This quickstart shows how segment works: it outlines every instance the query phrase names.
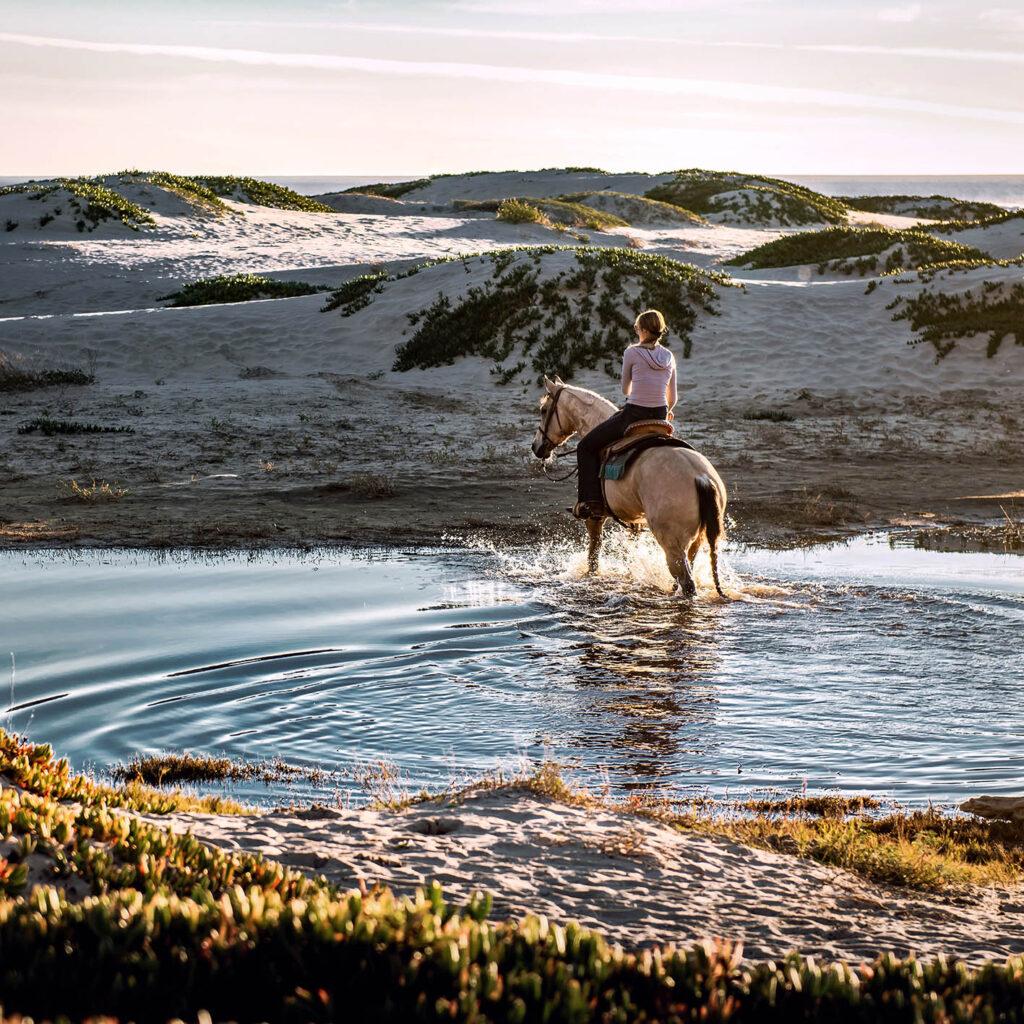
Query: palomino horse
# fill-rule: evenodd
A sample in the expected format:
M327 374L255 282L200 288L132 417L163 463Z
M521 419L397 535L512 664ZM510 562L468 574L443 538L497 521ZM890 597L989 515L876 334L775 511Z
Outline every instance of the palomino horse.
M702 454L684 447L652 447L639 455L624 479L604 481L606 502L612 513L624 524L642 527L644 519L665 554L668 568L684 596L691 597L697 593L691 566L705 536L708 541L715 588L724 596L718 577L717 546L722 530L727 491L716 470ZM594 392L564 383L556 376L553 381L545 377L546 392L540 403L541 421L531 448L536 456L544 460L574 433L582 436L617 411L614 405ZM588 565L591 572L597 569L602 538L604 518L586 520L589 537Z

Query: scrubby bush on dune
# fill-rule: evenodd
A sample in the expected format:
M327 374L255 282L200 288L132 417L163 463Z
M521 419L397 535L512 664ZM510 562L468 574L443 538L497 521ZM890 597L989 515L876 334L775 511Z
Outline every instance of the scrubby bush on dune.
M230 212L230 207L213 191L200 183L195 179L162 171L141 171L136 168L119 172L118 177L131 183L146 182L176 195L197 209L220 216Z
M675 205L704 216L714 216L723 221L794 226L811 223L847 223L848 211L843 203L807 188L784 180L732 172L721 172L698 169L677 171L675 180L652 188L645 193L645 197Z
M974 220L951 220L926 226L922 229L935 233L950 234L966 230L990 227L1013 220L1020 220L1024 227L1024 211L1016 211L1002 210L1000 213Z
M861 228L835 227L826 230L806 232L776 239L726 261L730 266L748 266L758 269L817 264L819 273L831 270L849 274L856 272L860 274L919 268L931 263L956 259L984 259L986 255L973 247L937 239L919 229L893 230L878 228ZM884 261L881 256L889 251Z
M1024 346L1024 284L985 281L977 288L961 293L953 294L927 289L913 297L898 296L888 307L896 310L893 321L907 320L918 335L907 344L931 343L935 350L937 363L953 350L958 340L988 334L987 358L995 357L1005 337L1013 336L1016 344Z
M328 285L316 285L295 281L280 281L253 274L235 274L197 280L184 286L177 292L160 297L160 301L171 300L170 305L174 307L195 306L208 304L231 303L262 299L302 296L332 290Z
M579 924L558 925L536 917L498 923L488 920L492 897L475 893L463 908L448 905L437 881L401 900L386 890L340 892L321 878L312 879L256 855L207 847L192 838L110 810L115 805L153 814L188 806L188 801L136 786L132 797L69 775L66 762L54 762L49 748L25 743L0 731L0 773L17 786L0 793L0 983L5 1013L80 1020L100 1015L143 1022L197 1018L202 1011L215 1020L338 1021L342 1020L483 1022L678 1021L798 1021L858 1024L890 1019L935 1024L972 1020L1024 1021L1024 960L1018 957L971 972L962 963L902 961L883 954L870 965L822 964L794 953L777 962L743 964L740 947L710 940L687 949L657 948L628 954ZM45 883L21 896L31 860ZM77 879L94 893L78 901L64 892Z
M81 215L79 222L79 231L94 230L102 221L117 220L136 231L141 226L152 226L156 222L142 207L126 198L102 183L102 178L57 178L42 182L32 182L0 188L0 196L7 194L24 193L30 200L43 201L51 197L67 203L72 210Z
M835 198L850 208L871 213L881 213L944 221L955 220L971 222L1006 213L1003 208L988 202L964 200L938 195L928 197L896 194L868 196L841 196Z
M496 209L496 218L511 223L538 223L544 225L550 225L548 218L532 203L515 198L501 200Z
M521 355L536 374L557 373L567 377L582 369L602 368L614 377L623 346L631 339L633 319L643 308L660 308L682 345L682 357L690 355L691 333L700 312L714 313L715 286L729 286L729 278L669 259L628 249L539 247L530 249L500 251L464 261L468 268L491 273L455 303L442 293L430 306L408 316L416 333L396 351L395 371L449 364L461 356L474 355L495 360L494 374L504 383L509 379L504 360ZM556 258L561 252L572 254L571 262Z

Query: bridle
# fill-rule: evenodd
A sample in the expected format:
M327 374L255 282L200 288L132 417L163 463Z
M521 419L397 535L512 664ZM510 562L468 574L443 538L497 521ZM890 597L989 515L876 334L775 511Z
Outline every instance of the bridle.
M564 385L558 389L552 397L550 405L545 411L542 421L538 429L545 441L551 445L549 456L554 455L555 459L576 453L576 449L560 452L554 451L563 442L557 441L548 433L548 429L551 425L553 417L557 427L560 431L564 429L561 424L557 406L559 398L566 389ZM550 479L558 481L568 479L579 471L577 467L562 477L551 477L547 470L547 463L545 459L544 466L544 473Z

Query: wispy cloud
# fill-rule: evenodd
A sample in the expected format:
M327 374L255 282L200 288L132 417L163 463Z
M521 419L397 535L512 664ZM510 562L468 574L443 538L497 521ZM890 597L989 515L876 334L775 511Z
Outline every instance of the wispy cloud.
M476 39L517 40L566 44L585 42L608 42L612 43L641 42L652 45L688 46L708 48L844 53L844 54L987 62L1024 63L1024 52L992 50L960 50L952 48L901 47L863 44L794 44L729 40L710 40L694 37L611 34L576 31L550 31L507 29L486 29L462 26L431 26L407 23L328 21L261 20L245 19L244 24L249 27L280 29L324 30L416 35L462 39ZM236 27L243 23L238 20L208 20L204 24L221 27ZM1019 16L1024 27L1024 15Z
M923 12L923 6L919 3L915 3L906 6L882 9L878 15L879 20L895 23L910 23L919 19Z
M818 105L835 108L902 112L1024 125L1024 111L956 105L896 96L878 95L717 80L659 76L621 75L566 69L552 69L450 62L403 61L329 54L281 53L259 50L122 42L106 42L5 33L0 33L0 42L100 53L121 53L139 56L160 56L220 63L329 71L347 71L396 76L422 76L558 86L620 93L631 92L722 99L746 103Z

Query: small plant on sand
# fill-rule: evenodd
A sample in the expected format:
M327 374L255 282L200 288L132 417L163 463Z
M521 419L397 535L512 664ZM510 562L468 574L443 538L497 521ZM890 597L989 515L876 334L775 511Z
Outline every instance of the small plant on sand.
M244 761L202 754L180 753L168 753L157 755L137 756L128 762L116 765L111 771L111 777L117 782L135 782L158 787L186 782L216 782L253 780L267 783L285 781L303 780L313 783L321 783L329 779L329 773L318 767L307 768L288 764L279 758L265 759L256 762Z
M200 279L185 285L176 292L160 297L159 301L169 301L172 307L195 306L209 304L244 302L254 300L303 296L332 290L328 285L314 285L297 281L281 281L254 274L241 273Z
M132 434L135 429L125 426L105 426L93 424L88 424L75 421L55 420L48 417L37 417L19 427L17 433L24 435L39 431L46 436L109 433Z
M330 299L322 308L321 313L341 309L341 316L346 317L369 305L373 299L373 295L380 293L389 277L385 270L354 278L332 292Z
M390 498L396 494L396 489L392 480L385 475L370 473L359 473L350 477L348 483L349 488L356 494L364 498L377 499Z
M496 219L515 224L524 223L535 223L550 226L550 221L541 210L531 203L515 198L502 200L496 211Z
M95 383L96 379L94 375L78 369L36 369L26 360L8 356L0 351L0 392L18 392L58 386L77 386Z
M743 419L755 421L786 422L793 422L795 418L789 413L781 409L771 408L773 409L753 410L743 414Z
M68 481L59 481L57 486L60 496L67 500L76 501L88 504L96 504L113 503L121 500L129 494L131 490L119 486L116 482L112 484L102 480L98 482L94 479L89 486L80 485L75 479Z

